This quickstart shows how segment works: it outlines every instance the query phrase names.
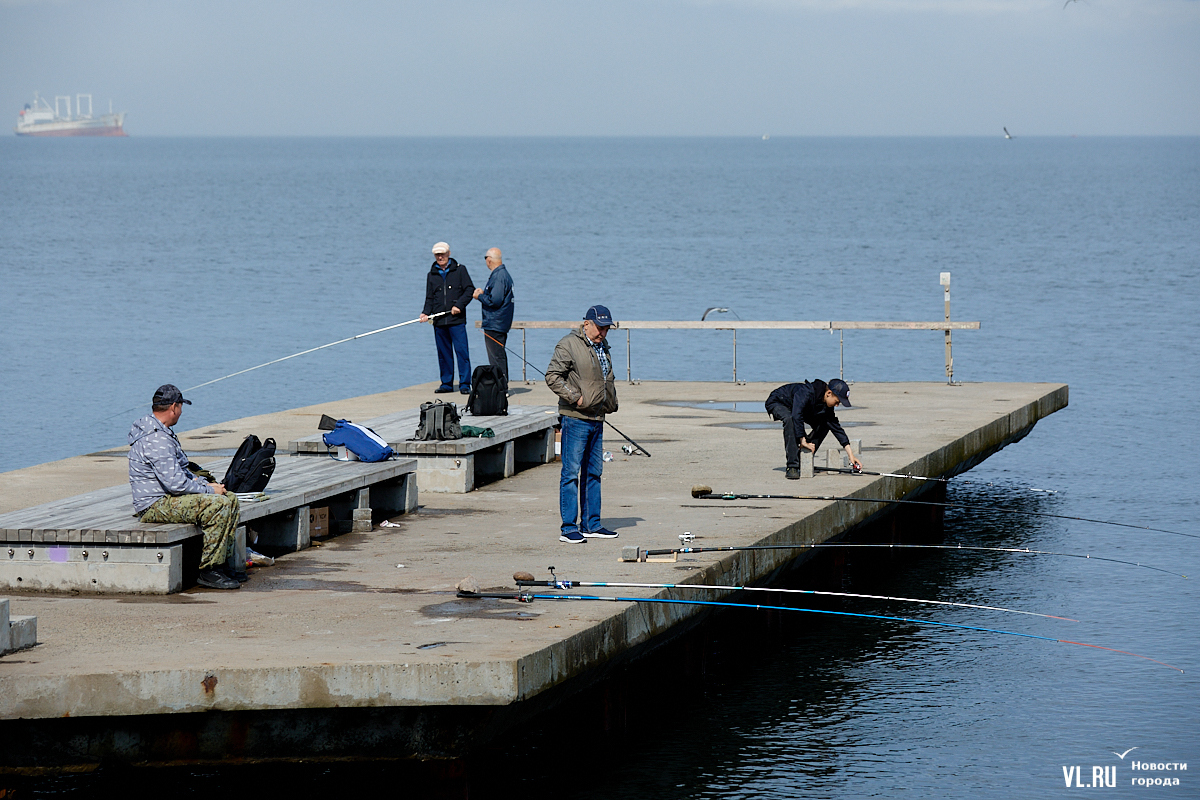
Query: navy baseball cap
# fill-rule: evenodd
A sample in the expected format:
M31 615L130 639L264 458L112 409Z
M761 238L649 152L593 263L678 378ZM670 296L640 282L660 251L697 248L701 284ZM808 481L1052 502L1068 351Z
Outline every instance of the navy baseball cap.
M833 392L844 407L852 407L848 395L849 388L846 382L841 379L831 379L827 385L829 390Z
M594 305L585 312L584 320L590 320L600 327L609 327L614 325L614 321L608 308L602 305Z
M191 401L183 398L181 391L175 386L171 384L166 384L159 387L154 394L152 401L152 405L156 406L165 405L171 405L178 403L191 404Z

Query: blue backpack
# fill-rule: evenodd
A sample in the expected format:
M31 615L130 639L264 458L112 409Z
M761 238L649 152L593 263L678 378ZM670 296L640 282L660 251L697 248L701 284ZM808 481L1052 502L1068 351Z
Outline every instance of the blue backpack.
M385 441L369 428L344 420L337 420L333 430L328 433L323 434L322 438L327 447L344 446L363 462L376 462L385 460L391 457L394 451Z

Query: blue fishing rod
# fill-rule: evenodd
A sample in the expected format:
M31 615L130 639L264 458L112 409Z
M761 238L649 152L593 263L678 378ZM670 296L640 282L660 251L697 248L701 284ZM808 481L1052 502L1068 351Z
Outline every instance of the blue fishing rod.
M714 493L712 487L705 485L694 485L691 490L692 498L707 500L772 499L859 502L916 505L975 511L994 512L1080 521L1169 534L1191 538L1200 539L1200 535L1140 525L1044 512L1029 511L996 506L985 506L933 501L856 497L852 496L814 495L803 496L797 495L738 493Z
M1128 651L1087 643L1007 630L913 618L820 609L713 601L590 595L540 594L529 592L476 592L463 588L458 588L457 596L464 599L504 599L527 603L539 600L554 601L591 601L662 605L682 605L715 608L731 608L820 614L855 618L908 623L954 629L975 631L1013 636L1098 649L1128 655L1155 663L1183 673L1184 670L1153 658Z
M816 590L779 588L739 585L688 584L616 582L596 582L561 579L554 575L551 567L552 580L535 580L531 574L524 572L515 573L513 577L517 587L545 587L563 590L575 588L629 588L716 591L768 592L784 594L796 594L891 601L995 611L1077 622L1074 618L993 606L947 601Z

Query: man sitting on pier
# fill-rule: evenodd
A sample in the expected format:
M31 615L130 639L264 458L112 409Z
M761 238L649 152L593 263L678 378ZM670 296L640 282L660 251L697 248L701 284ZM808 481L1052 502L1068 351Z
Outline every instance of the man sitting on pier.
M145 523L190 523L199 525L204 533L198 582L202 586L215 589L238 589L240 583L233 577L245 569L222 568L232 552L240 511L236 496L227 492L223 484L207 482L189 471L189 460L172 428L180 418L183 404L190 404L175 385L165 384L156 391L152 400L152 413L135 421L127 437L131 448L128 455L129 473L135 516Z
M839 405L851 407L846 381L832 378L828 383L820 380L788 384L777 388L769 396L765 403L766 410L774 419L782 421L786 461L786 479L793 480L800 478L799 446L815 453L828 432L832 432L849 457L851 465L861 469L861 464L853 452L849 440L832 409ZM811 434L806 433L805 422L812 427Z

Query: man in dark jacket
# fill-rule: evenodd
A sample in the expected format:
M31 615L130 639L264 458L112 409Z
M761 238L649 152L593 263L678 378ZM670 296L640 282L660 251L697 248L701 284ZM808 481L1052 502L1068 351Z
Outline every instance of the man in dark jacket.
M514 309L513 282L502 260L501 250L493 247L486 252L485 261L490 272L485 288L474 289L474 297L479 300L482 311L482 328L486 350L490 364L501 372L506 386L509 376L506 346L507 336L512 324Z
M441 312L449 312L433 321L440 372L441 384L434 392L445 393L453 391L454 375L454 361L457 356L460 392L466 396L471 390L471 370L466 329L466 308L473 298L474 286L466 269L450 256L450 249L447 243L439 242L432 247L435 260L427 277L426 299L420 318L422 322L429 320L431 315Z
M779 387L772 392L765 403L766 410L774 419L782 421L786 459L786 479L800 479L799 446L814 453L828 433L832 432L839 443L845 450L853 466L861 468L861 464L853 452L848 438L834 413L834 408L839 405L851 406L848 395L848 385L842 379L833 379L827 383L820 380L789 384ZM806 422L812 429L811 433L806 433Z

